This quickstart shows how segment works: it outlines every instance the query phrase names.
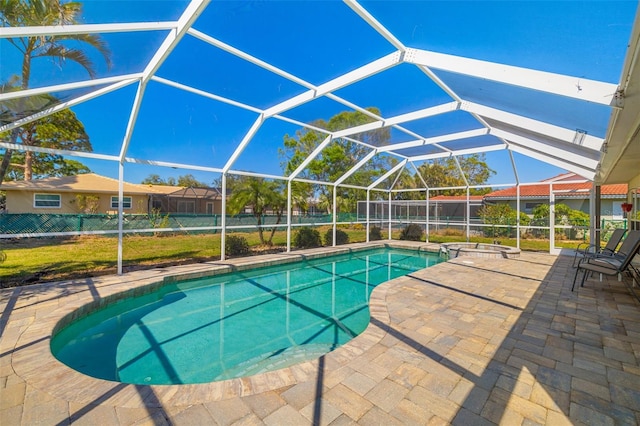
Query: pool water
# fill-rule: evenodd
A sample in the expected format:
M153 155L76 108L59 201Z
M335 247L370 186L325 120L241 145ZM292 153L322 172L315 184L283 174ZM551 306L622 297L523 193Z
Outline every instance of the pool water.
M157 291L141 296L121 300L91 313L66 327L52 337L51 350L60 361L85 374L102 379L137 384L173 384L202 383L244 376L277 369L320 357L347 342L365 330L369 323L368 300L372 290L379 284L440 262L439 255L415 251L386 248L364 251L284 265L167 284Z

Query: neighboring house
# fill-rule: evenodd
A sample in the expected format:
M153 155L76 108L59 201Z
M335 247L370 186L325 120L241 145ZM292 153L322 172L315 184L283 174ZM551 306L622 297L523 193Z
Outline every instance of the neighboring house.
M210 215L222 213L222 194L220 189L216 188L186 188L166 187L174 190L164 194L150 194L150 207L164 213L168 212L182 214L205 214Z
M118 180L92 173L70 176L49 178L27 181L17 181L5 182L0 186L0 190L6 191L6 213L63 213L67 214L92 213L115 214L118 210ZM221 196L216 188L187 188L175 186L124 183L123 212L129 214L145 214L156 208L161 213L219 214L221 210Z
M522 212L531 215L536 206L549 203L550 189L554 194L556 204L562 203L573 209L589 213L590 193L592 189L592 182L588 181L573 173L565 173L533 185L520 185L520 208ZM605 219L623 219L622 204L627 200L628 184L601 185L601 217ZM511 187L484 195L484 202L488 204L507 203L515 210L517 187Z
M88 213L117 213L118 207L118 180L92 173L71 176L47 178L28 181L15 181L5 182L0 185L0 190L6 191L6 213L63 213L67 214ZM148 213L150 205L150 196L175 191L181 188L156 185L151 186L124 182L123 212L128 213Z

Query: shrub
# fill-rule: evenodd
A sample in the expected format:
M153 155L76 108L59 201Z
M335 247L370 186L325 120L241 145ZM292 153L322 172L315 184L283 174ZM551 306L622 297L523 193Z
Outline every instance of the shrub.
M225 254L231 256L238 255L245 255L250 253L249 245L245 237L231 235L226 237Z
M382 240L382 237L381 228L376 226L374 226L370 228L369 235L369 240L371 241Z
M344 231L340 229L336 229L336 245L348 244L349 238L348 234ZM333 245L333 231L330 227L327 231L324 236L325 245L329 246Z
M401 240L418 241L422 241L423 231L422 227L416 224L409 224L401 231L400 238Z
M464 233L463 231L455 228L446 228L438 233L441 235L446 236L454 236L461 237L465 234Z
M316 230L309 227L301 227L298 231L294 237L294 246L298 248L310 248L319 247L322 245L321 242L320 233Z

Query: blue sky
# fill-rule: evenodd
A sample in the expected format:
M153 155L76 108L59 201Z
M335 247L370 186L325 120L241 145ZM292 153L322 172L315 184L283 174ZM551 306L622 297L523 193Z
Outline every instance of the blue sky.
M362 5L406 46L609 82L618 83L637 4L629 1L580 2L458 1L431 2L362 1ZM279 1L233 2L212 2L193 27L309 82L318 85L396 50L343 3L335 1ZM255 113L193 95L152 81L148 86L127 156L221 168L257 117ZM266 108L304 91L301 86L255 66L187 35L158 71L156 75L260 108ZM465 98L572 129L582 129L603 138L609 118L609 109L441 72L439 77ZM362 107L377 106L386 118L451 100L414 65L403 64L335 92L341 97ZM95 152L118 155L135 94L135 84L72 108L87 127ZM84 1L84 23L159 21L177 19L187 3L176 1ZM107 70L94 51L90 53L101 77L141 71L167 33L158 31L103 34L112 52L113 67ZM269 118L232 168L281 175L278 151L284 134L295 134L299 126ZM462 112L409 123L405 127L426 137L481 127ZM34 61L31 88L88 78L82 69L69 62L61 67L41 58ZM328 118L349 108L324 97L282 114L303 122ZM124 179L135 183L152 173L167 177L190 173L209 184L217 174L127 164ZM559 174L562 170L514 153L521 181L535 181ZM514 182L509 156L505 150L486 154L490 166L498 172L491 184ZM0 41L1 81L20 71L20 61L13 47ZM98 173L117 178L117 165L106 161L83 161ZM408 135L393 131L392 142L411 140ZM477 141L460 141L450 146L460 148ZM71 98L85 91L76 91L57 95Z

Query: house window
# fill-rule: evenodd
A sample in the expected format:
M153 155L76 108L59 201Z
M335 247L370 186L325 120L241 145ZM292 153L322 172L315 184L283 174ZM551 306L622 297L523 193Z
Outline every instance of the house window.
M61 194L34 194L34 208L61 208Z
M128 196L124 196L123 199L123 209L131 209L132 205L132 197ZM118 196L112 196L111 199L111 208L114 209L118 209L119 204L118 201Z
M214 213L214 204L212 203L207 203L206 206L206 214L211 215L215 214Z
M195 213L195 202L191 201L179 201L178 204L178 213Z
M524 208L524 212L528 213L532 213L534 209L538 206L542 204L543 203L530 202L526 202Z

